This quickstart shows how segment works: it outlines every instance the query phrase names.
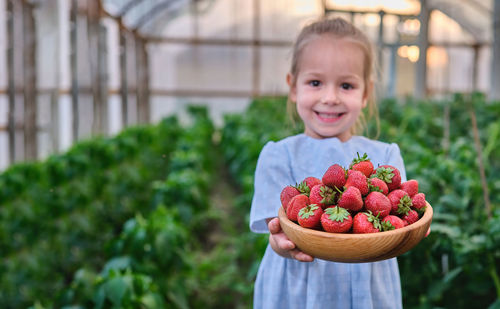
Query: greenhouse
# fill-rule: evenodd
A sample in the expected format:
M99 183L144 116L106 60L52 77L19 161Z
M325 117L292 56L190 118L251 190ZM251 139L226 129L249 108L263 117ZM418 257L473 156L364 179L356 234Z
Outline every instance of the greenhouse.
M392 299L388 307L373 298L373 308L427 308L500 308L500 193L500 0L275 0L0 0L0 265L0 308L264 308L259 297L265 294L265 271L270 255L300 268L324 265L353 269L379 266L394 260L401 295ZM405 220L402 230L382 224L383 215L374 216L381 235L397 235L422 228L414 247L365 261L359 256L352 261L313 257L313 263L301 262L301 254L309 255L303 244L281 255L275 235L293 238L283 229L271 229L279 208L295 227L300 222L276 191L261 188L269 184L292 187L312 205L313 185L302 187L304 176L312 176L334 196L328 201L322 194L322 213L340 205L356 162L353 142L368 138L377 141L359 146L375 164L363 178L368 191L360 194L362 206L368 209L369 197L374 191L390 200L392 191L404 191L411 202L403 217L399 196L392 215ZM299 32L318 20L338 19L360 31L372 45L367 49L344 38L327 44L338 58L307 47L320 39L312 39L293 51ZM332 103L316 102L310 115L303 109L314 96L308 86L324 85L337 68L348 68L360 49L367 60L367 50L373 50L373 72L352 82L342 75L341 90L352 94ZM265 156L274 145L284 145L301 138L303 142L286 149L315 149L316 142L339 140L337 148L348 149L349 161L336 161L337 155L321 154L311 167L293 166L289 172L264 170L292 162L295 154ZM353 134L354 126L327 131L326 126L335 127L333 118L348 119L353 107L329 113L316 106L340 106L356 100L365 130ZM331 186L319 172L336 163L342 166L343 184ZM275 192L270 199L278 205L264 218L254 214L264 193ZM348 296L340 296L330 307L366 308L362 300L356 301L353 287ZM303 67L324 62L324 74L300 85ZM382 165L401 170L401 175L385 179L376 172ZM378 159L380 144L401 153ZM425 206L420 209L414 196L425 192ZM384 180L388 193L372 184L372 179ZM370 291L387 288L372 277ZM408 211L414 211L420 218L414 223L407 220ZM409 193L409 181L418 181L418 192ZM313 232L328 233L319 222ZM393 187L390 182L400 176L401 184ZM272 308L288 308L286 300ZM285 297L303 297L287 290ZM352 217L363 212L347 208ZM319 306L294 303L297 308Z

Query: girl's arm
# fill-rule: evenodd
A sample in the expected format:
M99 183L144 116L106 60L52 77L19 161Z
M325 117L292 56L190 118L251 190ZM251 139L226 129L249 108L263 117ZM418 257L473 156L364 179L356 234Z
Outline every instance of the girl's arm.
M279 218L275 217L266 219L266 220L270 234L269 235L269 241L270 245L275 252L282 257L295 259L299 261L306 262L311 262L315 259L311 256L306 254L298 249L295 245L286 235L282 230L280 223Z

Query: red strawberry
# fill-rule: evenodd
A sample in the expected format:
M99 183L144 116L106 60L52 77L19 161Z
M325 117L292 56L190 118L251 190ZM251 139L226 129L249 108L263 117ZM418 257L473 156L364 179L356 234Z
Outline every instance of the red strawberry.
M331 188L326 185L322 184L318 184L311 189L311 192L309 196L311 205L312 204L316 204L322 207L323 209L330 205L333 205L335 202L336 192Z
M337 206L344 208L348 210L357 211L361 210L363 207L363 201L361 193L357 187L351 186L352 187L347 187L341 194L337 202Z
M309 188L310 189L312 189L315 185L322 184L321 180L315 177L307 177L303 180Z
M417 211L425 211L426 203L425 194L423 193L416 193L412 198L412 204L415 209L417 209Z
M322 182L332 188L336 187L340 189L345 185L346 181L346 173L343 167L337 164L334 164L329 167L325 173L322 178Z
M405 225L409 225L415 223L417 220L418 222L419 217L418 213L414 210L410 210L407 215L404 215L401 217L402 219L405 223Z
M375 216L370 212L359 212L354 216L353 221L353 233L373 233L380 232L382 228L379 218Z
M374 167L372 163L368 157L366 153L365 152L361 158L358 152L357 154L357 158L354 159L350 165L350 169L362 172L366 177L370 177L374 169Z
M393 215L389 215L384 218L383 219L381 223L382 225L383 230L386 231L390 230L397 229L401 228L405 226L405 224L403 220L397 216Z
M376 216L380 218L384 218L384 217L388 216L392 208L391 206L391 202L388 197L383 194L384 193L374 191L374 192L369 193L365 200L365 206L366 210L370 211Z
M399 189L406 191L410 197L412 197L416 194L418 193L418 181L413 179L402 183L401 184Z
M323 213L323 209L319 206L315 204L311 204L301 209L298 214L298 222L300 226L307 228L316 228L320 226L320 221Z
M369 191L368 186L367 178L362 172L353 170L349 170L347 180L344 187L348 187L353 186L358 188L363 196L367 195Z
M393 190L398 189L401 183L401 177L400 173L398 169L391 165L381 165L374 170L374 177L380 178L382 180L387 184L389 191Z
M284 188L283 189L280 195L281 204L286 211L286 209L290 200L296 195L300 194L300 192L296 187L292 186L289 185Z
M388 193L388 188L386 183L382 180L378 178L374 177L375 178L369 178L368 181L369 192L377 191L382 193L385 195L389 194Z
M343 233L349 231L351 228L353 221L352 217L346 209L336 206L327 208L321 217L321 224L323 228L326 232L339 233Z
M396 190L390 192L387 196L391 203L391 214L396 215L406 215L410 209L412 205L411 199L406 192L400 189L396 189Z
M310 204L309 197L304 194L300 194L295 196L290 200L286 212L288 219L292 220L293 221L297 221L297 217L300 210Z

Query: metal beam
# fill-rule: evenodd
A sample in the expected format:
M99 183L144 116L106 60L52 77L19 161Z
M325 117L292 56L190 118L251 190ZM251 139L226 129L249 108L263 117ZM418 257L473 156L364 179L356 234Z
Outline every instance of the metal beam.
M129 2L124 5L118 14L117 18L120 18L127 14L129 10L133 9L136 5L140 4L140 3L145 0L130 0Z
M165 37L160 37L146 36L144 37L148 42L150 44L180 44L195 45L228 46L233 46L250 47L255 45L259 46L272 47L279 47L290 48L294 42L285 40L270 40L260 39L256 40L252 39L248 40L242 39L230 39L208 38L187 38Z
M500 44L500 0L494 0L494 8L492 16L493 34L493 39L491 75L491 82L489 95L489 99L492 100L500 101Z
M166 1L161 1L154 5L144 14L141 17L136 24L132 27L133 31L137 31L148 22L152 21L154 19L153 17L162 12L175 2L177 0L164 0Z

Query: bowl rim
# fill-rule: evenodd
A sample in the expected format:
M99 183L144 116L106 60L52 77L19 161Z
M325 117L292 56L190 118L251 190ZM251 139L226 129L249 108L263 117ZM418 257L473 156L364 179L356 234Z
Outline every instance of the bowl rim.
M280 206L278 216L280 221L280 225L284 224L291 228L299 231L302 230L306 230L308 234L318 237L323 237L341 239L366 239L379 237L384 236L391 237L389 236L404 233L419 229L424 225L431 221L433 216L433 209L431 205L426 201L426 209L423 216L419 220L414 223L399 229L392 230L373 233L335 233L311 229L312 228L305 228L294 222L288 219L284 210L282 206L281 208Z

